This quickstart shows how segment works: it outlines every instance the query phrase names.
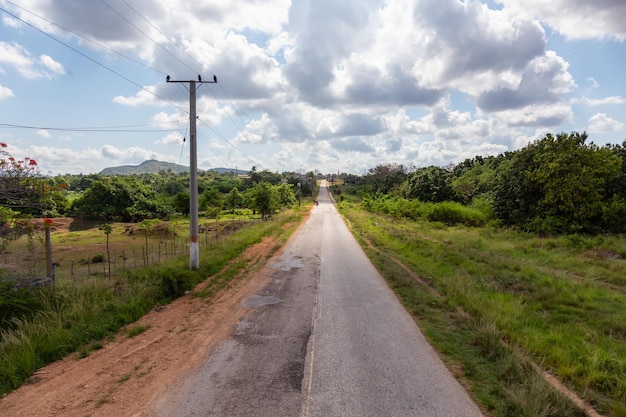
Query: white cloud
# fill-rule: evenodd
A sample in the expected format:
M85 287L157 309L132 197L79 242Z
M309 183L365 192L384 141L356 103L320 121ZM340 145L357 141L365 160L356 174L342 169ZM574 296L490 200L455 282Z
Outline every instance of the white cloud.
M486 92L478 97L477 104L483 110L488 112L522 108L531 105L558 103L564 94L570 91L575 85L573 78L568 71L569 64L562 58L552 51L547 51L545 55L536 58L529 62L523 73L519 85L514 88L501 88Z
M39 61L33 59L32 55L24 46L17 43L9 43L0 41L0 64L9 65L15 68L22 77L29 79L44 78L51 79L54 74L63 74L63 67L47 55L42 55Z
M0 84L0 100L12 97L15 95L11 89Z
M42 129L38 129L36 132L37 135L42 137L45 138L50 138L51 136L48 130Z
M535 17L541 20L565 36L572 39L613 39L622 40L626 39L626 27L624 23L626 19L626 2L619 0L590 1L586 0L495 0L521 15Z
M569 106L562 104L555 104L551 105L531 105L516 109L511 109L492 114L492 118L502 125L510 127L555 127L573 120L574 114L572 110Z
M618 121L609 117L604 113L597 113L589 118L589 131L595 133L612 132L621 131L624 127L624 123Z
M582 104L590 106L613 105L617 105L622 104L626 101L624 98L617 96L612 96L596 99L589 98L585 96L579 98L575 98L571 100L572 104Z
M155 95L156 88L153 86L143 86L145 88L139 91L133 96L128 97L120 96L116 96L112 99L114 103L120 104L134 107L149 104L155 105L158 104L163 105L164 103L158 100L158 99Z
M245 167L358 171L388 161L418 166L446 163L511 150L541 131L569 129L574 121L588 119L585 106L624 105L626 94L621 87L592 95L589 88L608 87L610 69L594 62L604 73L581 70L575 47L553 51L545 49L552 32L541 25L548 25L569 37L619 39L624 28L613 23L626 21L602 14L609 10L620 16L622 0L498 0L504 7L490 8L488 0L252 0L215 3L215 1L154 0L152 3L133 2L138 14L122 2L70 2L60 0L23 0L22 6L117 51L144 61L157 71L137 70L133 64L27 14L21 17L74 46L132 80L133 87L67 51L62 60L53 58L56 47L50 47L47 40L35 43L20 35L30 29L15 20L4 18L4 28L17 42L0 42L0 72L18 97L10 101L29 100L34 103L33 96L18 89L19 78L49 80L66 73L74 77L74 85L88 85L89 93L100 94L98 113L89 109L90 120L99 120L98 125L124 125L135 122L118 122L116 114L124 113L125 119L150 120L164 129L180 129L150 137L150 149L127 148L121 139L71 153L68 149L65 161L53 159L62 152L33 156L41 163L52 161L56 170L63 166L87 172L122 163L140 163L142 158L178 159L181 139L188 125L188 85L165 83L163 71L176 80L195 79L199 73L207 80L215 73L219 83L198 88L197 114L200 140L204 134L208 144L201 143L201 163L223 165L227 160ZM50 111L40 113L58 117L59 124L77 125L84 111L76 96L91 99L67 90L68 76L62 82L46 83ZM624 123L599 113L588 124L612 132ZM581 33L569 34L571 24L593 19L602 23L575 27ZM578 90L572 74L583 74L584 93ZM0 99L13 96L13 91L0 85ZM103 167L91 166L80 158L91 158ZM581 11L589 11L589 18L575 15ZM582 93L602 98L579 97ZM565 6L573 3L574 13ZM81 146L74 140L68 146Z
M589 89L594 89L599 88L600 85L599 84L593 77L589 77L588 76L587 81L589 84Z
M48 69L54 73L57 74L64 74L65 72L63 65L59 63L49 56L47 55L41 55L40 60L43 65Z

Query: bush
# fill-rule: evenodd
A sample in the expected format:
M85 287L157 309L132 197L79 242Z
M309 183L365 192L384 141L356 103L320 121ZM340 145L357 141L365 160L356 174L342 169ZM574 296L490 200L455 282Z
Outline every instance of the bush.
M433 204L428 212L427 211L426 217L429 221L440 222L450 225L455 224L463 224L467 226L483 226L487 223L487 218L481 211L463 206L459 203L453 202L443 202L441 203Z
M91 263L100 263L104 262L104 255L100 254L93 256L91 260Z

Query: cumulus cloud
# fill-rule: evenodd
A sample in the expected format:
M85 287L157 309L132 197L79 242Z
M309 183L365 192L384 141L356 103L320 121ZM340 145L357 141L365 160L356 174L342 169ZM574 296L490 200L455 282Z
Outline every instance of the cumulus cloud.
M15 95L11 89L0 84L0 100L12 97Z
M559 102L564 94L570 91L575 85L573 78L567 70L569 65L565 60L552 51L548 51L545 55L536 58L529 62L523 73L521 81L516 88L501 88L481 94L477 99L478 106L484 111L489 112L520 108L534 104L547 104Z
M17 43L9 43L0 41L0 65L13 67L23 77L29 79L45 78L50 79L55 75L64 74L63 66L47 55L42 55L39 60L33 58L32 54L24 46Z
M602 98L594 99L584 96L579 98L575 98L571 100L572 104L582 104L590 106L612 105L616 105L623 104L626 100L619 96L611 96Z
M531 105L518 109L511 109L503 111L493 115L494 120L496 120L501 124L510 127L555 127L572 120L574 116L573 110L569 106L562 104L556 104L552 105Z
M495 0L521 15L540 19L554 29L568 38L573 39L613 39L622 40L626 39L626 27L624 23L626 19L626 2L619 0L590 1L586 0L554 0L550 1L540 0Z
M56 74L64 74L65 72L63 65L56 61L54 59L47 55L41 55L40 60L40 61L47 69Z
M332 147L337 150L342 151L352 152L367 153L371 153L375 151L375 150L365 139L353 137L348 139L336 140L332 142Z
M481 154L494 154L514 148L537 133L590 118L582 113L588 107L624 104L621 92L602 98L570 98L577 91L566 57L545 48L553 31L546 31L545 24L569 37L623 39L622 0L591 2L583 0L494 0L502 6L483 0L292 0L252 0L244 2L186 2L182 0L155 0L151 3L99 2L65 2L61 0L25 0L24 7L121 53L136 57L158 71L158 81L147 72L132 72L129 64L86 41L16 9L25 20L80 48L138 83L128 89L107 91L113 103L124 106L130 117L149 118L164 128L181 130L153 137L151 145L172 149L179 143L189 119L187 84L166 84L164 72L179 80L218 77L218 84L199 86L197 106L199 134L216 135L233 146L210 143L200 162L206 166L230 160L238 165L272 169L323 168L357 171L388 161L408 165L445 164ZM70 71L75 61L55 59L49 47L0 41L0 70L32 79L50 79ZM117 145L86 148L81 155L67 154L68 166L89 172L80 158L91 158L104 164L137 163L152 157L154 151ZM589 119L590 128L605 132L623 129L623 123L600 112ZM586 92L600 85L594 78L582 79ZM0 99L13 96L12 90L0 84ZM4 18L5 28L20 28L18 20ZM154 154L158 159L178 158L179 149L174 156ZM590 71L605 84L607 79ZM116 112L102 112L103 119Z
M624 127L624 123L618 121L609 117L604 113L597 113L589 118L589 131L594 133L611 132L621 131Z

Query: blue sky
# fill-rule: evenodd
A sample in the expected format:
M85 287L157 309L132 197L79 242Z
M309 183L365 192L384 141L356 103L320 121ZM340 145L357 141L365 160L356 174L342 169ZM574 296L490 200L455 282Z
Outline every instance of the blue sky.
M442 166L479 155L486 156L518 149L548 133L586 131L595 144L621 144L626 138L626 84L623 75L626 64L626 2L620 0L591 1L587 0L390 0L311 0L189 1L175 0L0 0L0 139L15 158L33 157L45 174L92 173L111 166L137 164L151 158L188 165L188 92L185 84L166 84L166 74L177 80L218 77L218 84L204 84L197 89L199 168L227 167L267 169L277 171L363 172L379 164L393 161L409 167Z

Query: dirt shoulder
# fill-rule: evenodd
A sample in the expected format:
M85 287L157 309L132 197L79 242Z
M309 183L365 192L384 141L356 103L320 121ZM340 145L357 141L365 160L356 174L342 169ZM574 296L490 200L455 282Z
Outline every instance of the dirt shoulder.
M0 398L0 414L5 417L42 416L94 417L99 416L149 416L149 404L187 371L194 368L216 344L228 337L233 326L246 311L241 305L241 301L258 291L267 281L263 267L270 257L276 241L272 238L266 238L260 243L249 248L242 256L249 266L233 283L230 288L209 301L189 294L160 309L152 311L130 327L147 326L148 330L135 337L129 337L122 331L111 341L105 343L103 347L82 360L75 353L36 372L28 383L9 395Z

